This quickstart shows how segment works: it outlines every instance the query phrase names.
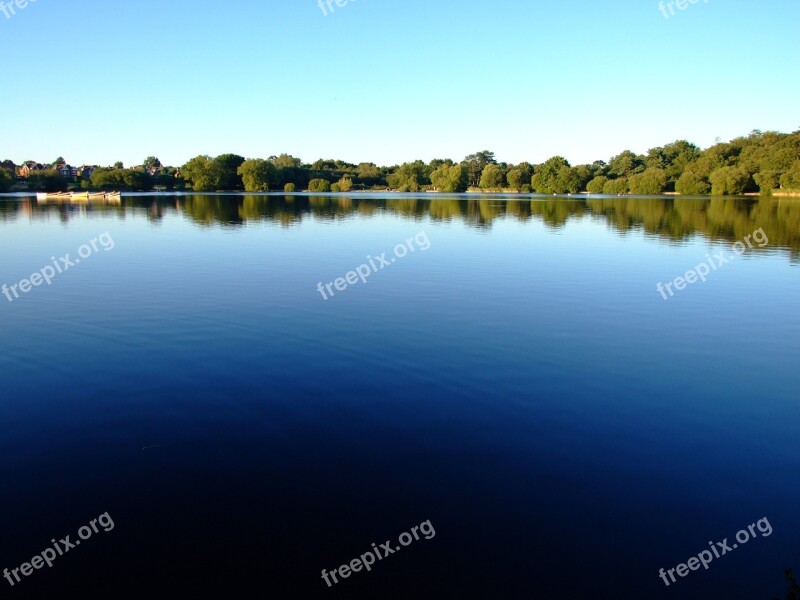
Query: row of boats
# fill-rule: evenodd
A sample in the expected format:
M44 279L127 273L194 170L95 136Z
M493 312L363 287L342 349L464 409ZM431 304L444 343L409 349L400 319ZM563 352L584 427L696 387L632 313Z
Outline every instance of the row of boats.
M50 200L63 201L117 201L121 199L121 192L115 191L110 192L65 192L43 193L37 193L36 197L38 201L46 201Z

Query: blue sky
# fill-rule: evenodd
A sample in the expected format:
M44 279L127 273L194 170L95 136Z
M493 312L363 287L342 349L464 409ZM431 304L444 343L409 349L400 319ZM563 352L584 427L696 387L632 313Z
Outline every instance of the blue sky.
M772 0L767 3L739 0L702 0L665 19L654 0L531 2L527 0L460 1L450 0L353 0L325 16L315 0L275 0L132 2L116 0L37 0L8 19L0 12L0 49L5 57L0 118L0 159L52 161L61 154L72 164L138 164L150 154L169 164L182 164L194 155L233 152L252 158L287 152L310 162L322 157L393 164L416 159L460 158L479 149L494 150L499 160L540 162L558 153L574 164L607 158L627 148L640 152L682 137L704 147L756 129L790 131L800 128L799 36L800 1Z

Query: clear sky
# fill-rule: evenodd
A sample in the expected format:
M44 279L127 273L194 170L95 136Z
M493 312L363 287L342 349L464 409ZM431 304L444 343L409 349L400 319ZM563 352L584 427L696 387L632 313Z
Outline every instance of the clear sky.
M288 152L310 163L321 157L392 164L418 159L460 158L486 148L504 162L540 162L558 153L575 164L608 158L627 148L640 152L683 137L703 147L760 129L792 132L800 127L799 0L699 0L665 19L656 0L559 1L353 0L325 15L315 0L273 0L136 2L128 0L37 0L7 19L0 11L0 48L3 58L0 159L52 161L61 154L72 164L140 164L147 155L156 155L166 164L179 165L197 154L237 153L252 158Z

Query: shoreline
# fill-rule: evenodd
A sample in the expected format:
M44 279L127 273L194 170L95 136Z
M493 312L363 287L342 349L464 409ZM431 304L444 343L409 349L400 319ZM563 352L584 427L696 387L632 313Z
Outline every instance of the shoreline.
M471 189L465 192L442 192L431 190L422 190L415 192L403 192L396 190L353 190L346 192L318 192L302 191L286 192L278 190L265 192L248 192L240 190L223 190L199 192L191 190L153 191L122 191L121 196L133 197L152 196L213 196L217 195L240 196L318 196L349 197L361 195L389 195L426 197L430 198L443 197L473 197L514 196L520 199L547 199L552 198L575 199L608 199L619 198L642 199L709 199L794 198L800 198L800 192L785 192L775 191L770 194L751 192L738 195L685 195L675 192L666 192L655 195L631 194L594 194L586 192L559 194L544 194L532 192L521 192L513 190L481 190ZM37 199L37 192L25 191L8 191L0 194L0 199ZM88 194L98 194L102 192L88 192Z

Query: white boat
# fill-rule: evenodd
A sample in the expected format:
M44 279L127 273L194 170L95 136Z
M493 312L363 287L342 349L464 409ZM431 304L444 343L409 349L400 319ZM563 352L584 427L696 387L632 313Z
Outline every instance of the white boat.
M36 194L37 201L46 201L50 200L82 202L95 201L119 201L121 198L121 192L117 191L109 192L90 192L40 192Z

